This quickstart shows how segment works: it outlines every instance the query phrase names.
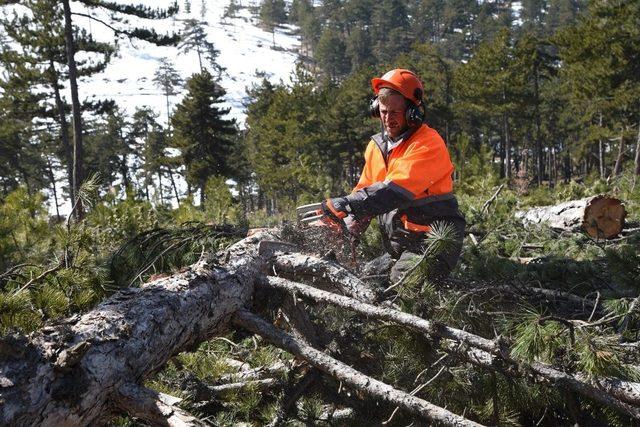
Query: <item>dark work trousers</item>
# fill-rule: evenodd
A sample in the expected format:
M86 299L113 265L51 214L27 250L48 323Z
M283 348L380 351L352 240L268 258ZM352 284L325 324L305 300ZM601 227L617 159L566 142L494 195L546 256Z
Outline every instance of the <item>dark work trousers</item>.
M403 277L422 257L426 248L426 236L422 233L414 233L403 230L397 230L385 243L387 253L367 263L363 268L362 275L377 278L376 282L382 286L395 283ZM428 278L435 279L448 276L457 264L462 248L465 226L465 221L455 218L448 221L455 225L457 233L456 243L447 251L437 255L434 261L428 268Z

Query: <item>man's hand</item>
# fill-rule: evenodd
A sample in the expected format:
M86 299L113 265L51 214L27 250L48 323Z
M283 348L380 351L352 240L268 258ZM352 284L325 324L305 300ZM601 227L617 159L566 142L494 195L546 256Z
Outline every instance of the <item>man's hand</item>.
M343 223L344 218L350 213L350 207L347 200L343 197L338 197L336 198L331 198L324 200L321 204L322 209L322 213L328 217L332 220L337 223Z

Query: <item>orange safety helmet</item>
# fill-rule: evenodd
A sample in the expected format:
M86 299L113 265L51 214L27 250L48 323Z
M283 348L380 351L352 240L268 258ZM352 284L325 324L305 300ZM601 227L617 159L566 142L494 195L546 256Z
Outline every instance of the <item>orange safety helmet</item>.
M407 99L411 101L418 106L421 104L424 90L421 82L415 73L405 69L393 69L385 74L380 78L375 78L370 81L375 94L378 95L380 89L385 87L393 89L402 94Z

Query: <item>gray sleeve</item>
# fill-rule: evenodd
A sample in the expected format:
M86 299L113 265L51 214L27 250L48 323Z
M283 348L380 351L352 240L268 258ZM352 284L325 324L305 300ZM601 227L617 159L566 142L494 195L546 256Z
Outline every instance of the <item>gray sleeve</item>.
M384 213L400 207L412 201L414 197L412 193L390 181L384 181L386 182L376 183L370 186L365 187L345 197L351 208L353 215L357 218L362 218L368 216L372 216Z

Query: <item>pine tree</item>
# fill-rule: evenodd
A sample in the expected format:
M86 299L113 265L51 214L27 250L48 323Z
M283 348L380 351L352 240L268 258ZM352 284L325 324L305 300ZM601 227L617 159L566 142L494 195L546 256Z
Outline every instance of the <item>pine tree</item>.
M414 45L409 53L398 58L397 63L401 66L413 70L420 77L425 89L424 98L426 110L426 118L429 125L437 129L448 144L452 144L451 136L454 123L454 73L457 66L456 62L445 58L438 50L436 45L428 43Z
M445 0L419 0L409 4L409 13L411 17L411 31L416 37L416 41L423 42L437 43L442 41L444 30L443 13L445 4Z
M84 178L81 107L79 100L77 80L78 74L75 56L76 50L72 15L81 15L107 26L114 31L116 37L126 36L143 40L159 45L175 44L178 36L160 36L155 31L144 28L117 28L108 24L92 15L79 12L72 13L69 0L61 0L64 14L64 31L71 92L74 136L74 162L73 187L77 189ZM163 19L177 13L178 7L176 3L165 10L155 9L140 5L134 6L115 3L103 0L80 0L80 2L91 10L101 10L110 12L116 21L118 16L132 16L149 19ZM78 217L82 216L81 206L78 210Z
M12 67L8 69L9 76L8 80L0 80L0 88L2 92L0 96L0 181L2 194L6 195L21 185L26 187L28 194L32 194L46 186L47 182L42 173L45 168L45 160L42 154L43 148L40 141L35 138L34 119L43 114L41 103L43 95L36 92L32 92L28 80L11 79L12 71L23 67L23 64L17 63Z
M112 188L119 179L120 187L124 195L130 190L132 173L135 174L135 170L131 170L130 165L133 153L133 142L130 129L130 124L126 119L122 111L117 107L107 113L104 118L97 121L88 129L87 136L86 169L89 174L99 176L101 183L105 190Z
M375 5L373 10L371 36L371 42L374 47L374 54L379 63L391 63L399 53L407 51L411 42L411 38L409 32L409 25L406 8L401 0L383 0Z
M230 0L228 5L224 8L223 18L235 18L236 16L237 11L240 10L240 7L236 1L237 0Z
M205 19L207 13L207 9L206 0L201 0L201 4L200 13L201 19Z
M592 144L615 135L618 140L618 154L613 170L614 175L620 174L624 152L625 139L636 135L630 130L634 124L640 123L640 68L636 59L640 54L640 32L636 23L640 16L640 8L636 2L624 0L613 5L605 1L595 1L589 4L589 14L579 19L576 25L567 28L559 33L555 39L558 43L563 64L561 71L571 88L572 104L577 111L583 111L582 117L590 135L585 139ZM601 159L601 174L604 167Z
M500 135L499 151L501 159L501 175L510 180L512 163L512 122L521 110L522 93L524 82L523 74L516 66L514 59L511 33L505 28L495 40L481 44L470 61L458 69L455 78L455 83L461 102L458 108L471 114L478 114L484 118L485 125L492 124L495 132Z
M529 129L528 133L531 137L534 146L535 174L538 185L542 184L545 169L541 111L543 102L543 85L554 76L556 70L553 65L557 58L552 55L549 44L541 41L532 31L523 35L517 43L514 54L515 60L523 75L525 84L523 97L527 111L525 127ZM549 154L555 147L549 143L546 148ZM549 170L549 177L551 182L551 171Z
M203 65L202 57L204 56L219 78L224 69L217 62L217 58L220 52L215 48L214 44L208 41L206 32L204 26L199 21L192 19L184 21L181 37L181 41L178 46L181 52L189 52L195 50L198 56L200 72L203 72L205 68Z
M66 166L69 191L70 197L74 200L73 171L73 152L69 136L67 114L69 108L65 102L62 93L62 83L68 77L64 71L67 61L64 37L62 10L49 0L29 0L22 3L31 13L19 14L15 13L11 19L7 18L2 20L3 29L10 38L22 47L19 53L6 47L2 56L11 61L20 61L31 68L30 75L11 74L20 79L30 79L33 87L46 87L51 91L54 107L46 109L43 119L53 118L59 125L61 145L58 150L58 155ZM105 43L97 42L83 30L76 33L76 50L89 53L88 59L82 61L78 68L78 75L87 76L104 70L114 52L114 47ZM96 105L88 105L84 107L93 109Z
M167 117L167 127L170 128L171 118L170 97L179 93L179 88L182 83L182 79L177 71L169 60L168 58L162 58L158 67L154 74L153 82L162 92L166 99Z
M352 70L360 68L364 66L373 64L375 60L371 48L370 34L367 30L359 26L354 26L349 32L346 42L346 54L351 64Z
M131 138L136 141L138 148L136 152L140 153L141 167L144 195L149 202L151 198L149 187L158 188L158 201L162 204L165 199L163 189L163 179L164 175L169 175L169 182L178 206L180 206L180 197L174 177L173 171L179 167L179 160L168 156L166 150L169 145L168 132L161 127L157 120L158 115L147 107L135 110L131 126ZM154 177L157 177L157 185L154 185Z
M315 51L315 56L322 70L329 76L334 79L341 77L348 73L350 66L349 61L346 55L346 46L336 28L326 25L323 31Z
M232 136L236 133L235 120L228 120L223 117L229 113L230 108L223 108L218 105L224 101L225 91L215 80L211 74L206 70L202 73L194 74L188 79L186 84L187 92L183 100L177 106L171 121L174 127L174 137L173 142L181 151L181 159L186 169L186 179L189 184L200 189L202 201L205 196L204 190L208 178L212 176L228 176L230 169L228 158L231 151Z
M371 67L363 67L352 72L337 88L333 83L323 90L327 92L324 98L326 103L325 109L326 113L322 118L322 125L323 133L318 150L321 156L324 174L331 178L330 185L330 194L339 194L348 192L354 187L358 180L363 166L363 159L362 155L371 136L378 131L379 123L367 114L370 103L370 79L374 72Z
M275 28L287 21L286 6L284 0L263 0L260 6L260 19L263 26L272 32L272 43L275 48Z
M523 22L522 25L523 30L527 31L531 31L538 35L541 35L543 28L547 5L545 0L526 0L522 2L522 9L520 13L520 17Z
M258 97L248 107L247 125L249 138L249 158L256 175L256 181L260 188L272 201L271 206L277 206L279 202L288 203L294 202L306 194L318 195L327 191L335 178L324 173L328 162L335 162L334 151L326 150L331 143L323 133L323 119L320 111L332 101L327 91L318 87L312 76L299 66L296 70L291 87L273 86L264 81L262 86L253 90L250 95Z

